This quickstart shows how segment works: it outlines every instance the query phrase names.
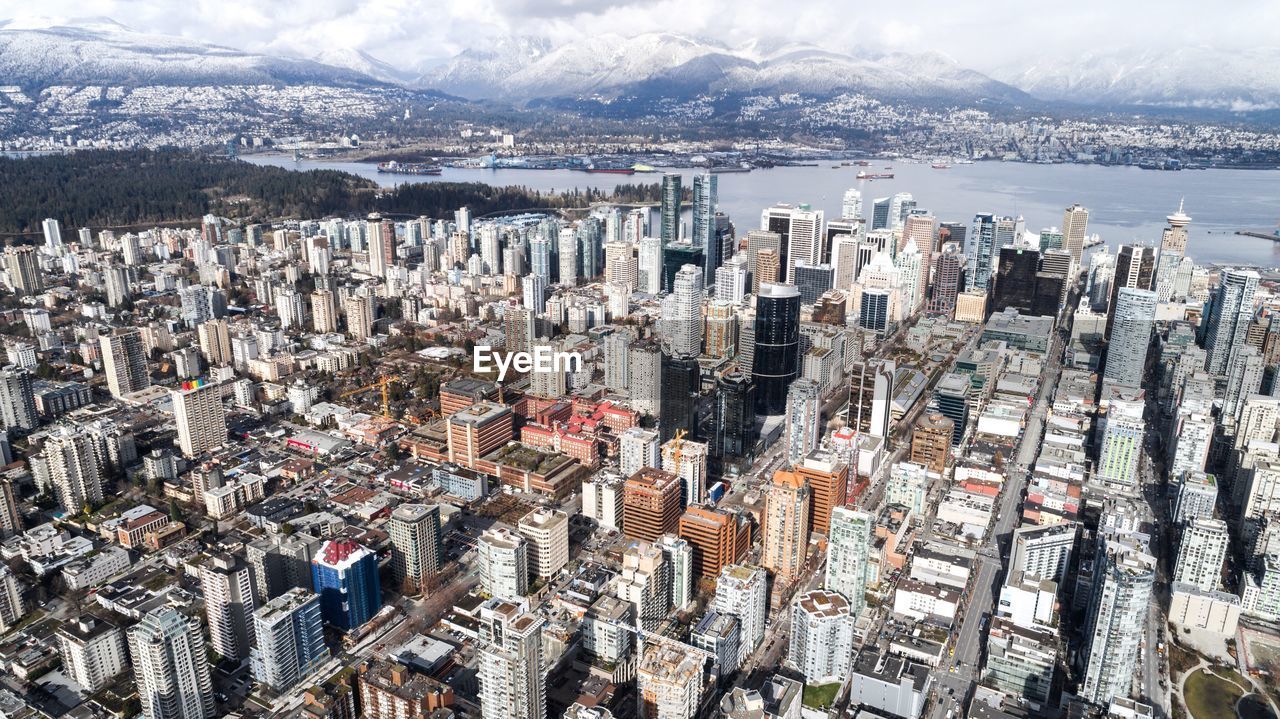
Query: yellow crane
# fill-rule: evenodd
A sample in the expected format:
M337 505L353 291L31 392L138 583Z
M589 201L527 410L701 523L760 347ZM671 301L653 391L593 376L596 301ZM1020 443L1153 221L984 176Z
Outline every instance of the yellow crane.
M384 417L391 418L389 410L389 385L392 380L388 375L382 375L375 383L352 390L339 395L339 398L345 398L363 393L375 389L381 389L381 412Z
M680 476L683 458L683 446L687 432L684 428L678 428L672 440L673 444L672 452L673 474Z

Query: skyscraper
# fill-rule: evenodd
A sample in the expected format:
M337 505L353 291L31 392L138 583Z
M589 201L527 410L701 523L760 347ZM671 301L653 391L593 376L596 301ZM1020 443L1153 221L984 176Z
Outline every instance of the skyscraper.
M673 282L672 293L664 300L662 308L662 331L672 355L679 357L695 357L701 353L704 327L702 309L704 294L703 271L694 265L685 264L676 272Z
M170 391L179 443L183 453L188 458L193 458L224 445L227 440L226 410L223 406L220 389L217 385L208 384L201 380L184 383L182 389Z
M479 611L479 629L477 678L480 686L479 697L481 719L546 719L546 693L542 639L543 620L537 615L529 612L525 604L495 597L482 604Z
M33 430L39 424L34 398L31 374L24 366L8 365L0 369L0 429L9 430Z
M249 657L251 647L254 643L252 615L257 605L250 568L238 558L225 554L216 554L200 566L201 591L204 597L211 645L218 654L226 659L239 660Z
M331 655L324 641L321 605L319 595L304 589L294 588L260 607L253 613L254 635L257 641L252 652L251 665L255 679L275 692L284 693L320 667Z
M1252 270L1224 269L1221 274L1219 286L1213 293L1205 313L1204 326L1204 347L1206 351L1206 370L1212 374L1226 374L1230 358L1238 347L1244 346L1248 325L1253 313L1254 298L1260 279L1259 274Z
M736 564L723 567L717 580L713 606L715 611L737 617L741 627L740 643L744 659L752 653L762 640L765 632L768 615L767 572L762 568Z
M520 535L504 527L489 528L481 535L477 544L482 588L491 596L517 599L527 594L529 585L529 555L528 542Z
M1109 339L1113 325L1119 289L1126 287L1145 290L1153 289L1155 266L1155 257L1153 248L1142 245L1126 245L1121 247L1116 257L1115 271L1109 288L1108 309L1108 319L1105 336Z
M970 236L969 267L967 288L988 290L992 276L994 263L993 259L998 248L996 244L996 221L994 215L989 212L975 215Z
M965 261L961 249L961 244L949 242L943 246L942 251L935 256L933 271L933 280L930 286L930 295L926 308L928 312L950 317L954 311L962 280Z
M44 286L43 275L39 264L39 260L36 249L31 246L10 246L5 249L4 257L10 283L16 294L36 294L43 290Z
M42 471L46 474L60 506L69 514L77 514L88 504L100 504L104 499L103 476L103 458L97 451L96 443L91 435L82 427L59 426L53 429L46 440L42 451L31 467L38 478Z
M1085 240L1087 233L1087 227L1089 211L1077 203L1064 210L1064 217L1062 227L1063 246L1070 253L1076 268L1081 265Z
M821 408L821 388L817 382L807 379L797 379L789 388L787 403L785 440L786 444L786 464L789 466L797 464L812 451L818 447L822 437Z
M865 594L869 582L870 570L869 560L875 525L872 515L839 505L832 510L829 534L828 555L824 585L827 589L838 593L848 600L851 613L855 616L865 607Z
M544 580L552 577L569 562L569 517L565 512L547 508L539 508L532 511L518 521L518 532L526 540L528 551L528 563L531 573Z
M818 684L844 681L848 676L852 650L853 618L848 600L840 594L823 590L813 590L798 597L792 607L792 634L788 650L787 662L804 676L806 684Z
M660 439L664 442L673 438L678 430L686 429L692 437L699 436L696 407L701 385L700 374L700 366L696 357L672 357L664 354L662 358L660 395L661 407L659 422Z
M693 177L692 204L692 244L702 250L704 261L702 277L708 282L714 278L723 258L723 249L720 245L716 225L717 191L718 179L716 175L711 173L702 173Z
M140 334L137 329L129 329L115 330L112 334L99 336L104 371L111 394L116 398L149 387L151 383L147 365L147 360Z
M754 350L752 373L756 391L756 413L763 415L777 415L785 412L787 392L793 380L799 375L799 330L800 296L796 287L790 285L768 284L761 286L757 301L754 328Z
M383 606L378 571L378 561L375 553L347 538L326 541L312 561L313 587L320 596L323 617L327 623L336 628L345 631L358 628L375 615Z
M774 474L766 495L764 515L762 522L763 544L760 564L775 574L775 592L797 580L807 557L809 527L808 523L810 491L803 477L794 472L779 469Z
M723 374L717 381L715 397L715 433L711 448L713 456L725 458L744 458L753 449L757 439L755 435L755 408L754 387L749 376L737 369Z
M216 715L211 678L199 620L185 616L172 606L165 605L146 614L141 621L127 631L131 659L143 714L146 719L207 719Z
M1035 249L1019 246L1007 246L999 249L997 270L992 284L991 297L988 307L988 312L994 314L1013 307L1023 314L1029 314L1033 308L1040 253Z
M1116 536L1102 538L1098 555L1095 560L1094 589L1087 617L1085 636L1085 674L1079 695L1091 703L1107 705L1116 697L1128 697L1135 672L1140 643L1143 639L1155 575L1155 560L1144 546L1127 537Z
M1153 330L1157 296L1152 291L1125 287L1118 291L1111 338L1108 344L1104 372L1104 378L1113 382L1137 387L1142 384L1147 354Z
M1174 565L1172 581L1191 585L1204 592L1216 591L1219 586L1230 539L1227 523L1221 520L1197 517L1186 523L1182 529L1176 561Z
M663 175L660 214L660 239L662 248L680 239L680 230L682 206L682 177L677 173L667 173Z
M388 526L392 548L392 561L393 577L399 585L410 587L417 591L425 591L428 579L440 570L443 564L443 546L438 504L402 504L392 511Z

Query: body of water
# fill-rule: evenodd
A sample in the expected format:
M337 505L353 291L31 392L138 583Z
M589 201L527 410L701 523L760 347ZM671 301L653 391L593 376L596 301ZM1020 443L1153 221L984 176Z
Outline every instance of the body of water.
M937 170L926 164L879 161L864 169L824 161L813 167L786 167L718 175L719 206L734 221L739 234L758 226L761 210L778 202L807 203L826 212L828 218L838 218L844 190L855 186L863 192L864 214L869 216L873 199L901 192L911 192L920 208L929 209L939 220L970 223L977 212L1024 217L1028 231L1061 225L1065 207L1077 202L1090 209L1089 234L1096 233L1110 246L1142 241L1157 246L1168 214L1185 198L1185 210L1192 218L1188 251L1197 262L1280 267L1280 242L1234 235L1235 230L1273 231L1280 222L1280 171L1244 170L1153 171L1127 167L983 162ZM609 175L566 170L476 169L445 168L440 176L410 176L378 173L375 164L304 159L296 162L286 155L251 155L245 161L294 169L337 169L370 178L387 187L407 182L479 182L502 186L523 186L543 192L592 188L609 191L619 184L660 182L661 174ZM858 181L857 171L883 172L892 164L894 179ZM688 183L697 170L682 168L679 172Z

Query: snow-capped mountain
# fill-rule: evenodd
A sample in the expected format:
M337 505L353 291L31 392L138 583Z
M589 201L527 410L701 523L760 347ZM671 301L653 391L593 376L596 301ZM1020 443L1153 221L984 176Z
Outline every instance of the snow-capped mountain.
M374 84L378 81L363 73L310 60L266 56L181 38L137 32L105 18L92 18L44 27L23 26L12 22L0 24L0 82L34 89L56 85L110 85L132 87L146 85L272 85L317 84L341 87Z
M1145 105L1240 111L1280 109L1280 49L1272 47L1243 47L1228 53L1204 47L1171 46L1158 52L1117 51L1100 54L1088 53L1075 58L1002 68L991 74L1041 99L1088 104Z
M604 35L580 39L553 48L524 39L507 43L501 50L467 51L418 79L416 85L470 98L495 97L521 101L533 98L603 96L639 93L666 96L703 93L796 92L824 93L852 90L887 96L976 100L994 98L1015 101L1028 99L1019 90L967 69L938 54L862 56L832 52L812 45L753 43L736 49L672 33L650 33L631 37Z
M379 81L397 84L405 84L414 79L416 73L404 70L382 60L365 51L350 47L332 47L315 54L309 58L314 62L333 67L351 70Z

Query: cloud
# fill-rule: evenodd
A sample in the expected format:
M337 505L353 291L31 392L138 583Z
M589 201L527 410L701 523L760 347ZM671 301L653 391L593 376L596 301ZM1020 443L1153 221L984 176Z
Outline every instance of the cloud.
M1280 4L1271 0L1234 0L1228 13L1200 0L1079 0L1073 3L1027 5L1024 0L982 0L968 4L945 0L902 0L892 5L826 0L434 0L310 0L305 3L259 0L41 0L37 12L52 17L107 16L138 31L171 34L252 51L313 56L325 48L356 48L401 68L414 69L509 35L539 35L562 43L599 33L677 32L726 44L805 42L841 51L938 51L967 66L985 71L1109 50L1150 50L1188 42L1229 50L1243 40L1252 45L1280 45ZM0 0L0 16L30 20L34 6L29 0Z

